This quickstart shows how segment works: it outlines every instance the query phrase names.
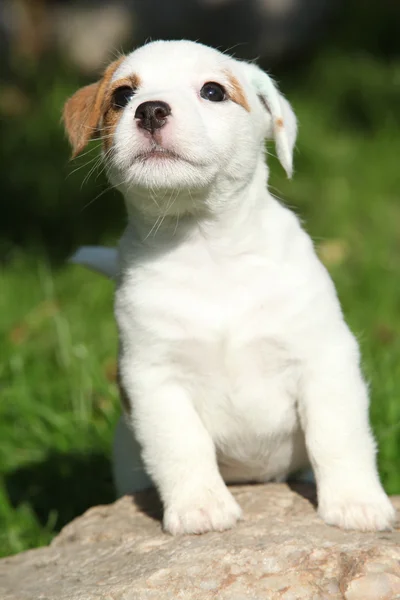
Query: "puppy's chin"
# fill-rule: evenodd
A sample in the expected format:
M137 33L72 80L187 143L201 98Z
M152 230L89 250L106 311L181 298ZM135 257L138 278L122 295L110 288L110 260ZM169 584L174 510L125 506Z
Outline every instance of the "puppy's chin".
M136 188L142 192L146 190L153 192L157 190L195 191L207 188L213 181L218 172L215 164L189 161L176 155L169 155L159 155L138 156L128 167L120 168L113 166L109 169L109 176L112 183L121 190L128 187L132 192Z

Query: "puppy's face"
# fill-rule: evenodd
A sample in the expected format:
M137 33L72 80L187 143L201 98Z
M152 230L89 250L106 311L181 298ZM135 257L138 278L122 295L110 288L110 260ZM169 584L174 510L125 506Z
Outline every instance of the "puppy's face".
M264 149L264 140L268 137L275 137L279 157L287 172L291 174L291 158L296 129L295 119L289 105L279 94L269 77L255 66L235 60L215 50L197 43L184 41L150 43L111 64L99 82L78 91L65 105L64 120L75 155L81 152L91 138L100 135L111 181L125 193L134 188L192 190L206 189L217 180L224 185L249 180Z

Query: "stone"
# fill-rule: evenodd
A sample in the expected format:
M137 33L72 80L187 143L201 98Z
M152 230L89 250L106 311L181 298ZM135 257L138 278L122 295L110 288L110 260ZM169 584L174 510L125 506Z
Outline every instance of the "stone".
M172 537L162 532L160 520L161 511L155 492L140 493L133 498L127 496L110 505L94 507L66 526L48 547L29 551L0 560L0 600L276 600L379 600L400 599L400 522L392 532L364 533L341 530L325 525L317 515L315 508L315 491L309 484L232 486L232 491L243 508L244 518L235 529L221 533L214 532L199 536ZM396 508L400 510L400 496L391 498Z

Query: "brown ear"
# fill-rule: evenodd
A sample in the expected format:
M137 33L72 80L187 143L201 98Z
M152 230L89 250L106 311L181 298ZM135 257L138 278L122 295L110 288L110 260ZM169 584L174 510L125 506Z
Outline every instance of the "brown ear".
M104 96L105 92L114 72L125 57L121 56L120 58L109 65L100 81L82 88L75 93L65 104L63 112L63 118L65 129L72 147L72 157L75 158L85 148L89 141L97 136L102 111Z

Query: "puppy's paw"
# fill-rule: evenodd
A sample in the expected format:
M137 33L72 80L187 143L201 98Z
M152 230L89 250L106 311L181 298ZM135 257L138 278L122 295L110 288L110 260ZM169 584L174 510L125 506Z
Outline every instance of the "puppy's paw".
M186 534L199 534L211 531L222 531L233 527L241 517L242 512L240 507L225 486L222 484L214 488L194 489L191 493L187 490L182 492L176 502L165 508L163 523L165 530L173 535Z
M395 520L395 511L393 506L387 497L383 492L378 494L371 494L370 498L361 499L354 497L335 499L323 502L319 505L318 512L322 518L327 524L337 526L344 529L350 529L364 531L375 531L388 530L392 528Z

